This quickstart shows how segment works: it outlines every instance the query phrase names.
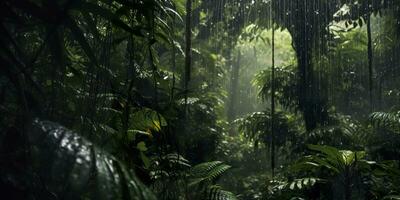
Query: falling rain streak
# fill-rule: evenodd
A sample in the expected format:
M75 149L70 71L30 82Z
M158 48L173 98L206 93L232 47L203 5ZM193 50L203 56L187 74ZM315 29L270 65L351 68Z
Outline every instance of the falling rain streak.
M0 186L5 192L0 199L163 199L167 200L306 199L348 200L400 199L400 78L400 1L395 0L99 0L56 1L52 0L1 0L0 5L0 108L0 127Z

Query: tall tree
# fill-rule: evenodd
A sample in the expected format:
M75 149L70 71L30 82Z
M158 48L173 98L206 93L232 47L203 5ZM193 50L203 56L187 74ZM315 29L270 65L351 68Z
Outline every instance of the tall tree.
M192 29L191 25L192 15L192 0L187 0L186 5L186 16L185 37L185 67L184 82L185 102L185 111L187 108L188 92L191 73L192 53L192 49L191 51L192 45L192 40L191 42L192 36Z
M373 52L372 41L371 22L371 17L369 13L366 16L367 26L368 48L368 64L369 88L369 97L370 109L371 113L374 109L373 96Z
M272 40L271 44L272 48L271 63L272 63L271 68L271 142L270 146L271 150L271 167L272 177L276 176L275 175L275 125L275 32L274 25L272 24ZM272 17L271 15L272 23L273 23L274 15L272 11L271 13Z
M236 109L238 97L238 89L240 72L241 52L242 51L238 50L236 63L232 64L231 69L230 89L229 93L230 93L229 99L228 116L228 121L231 122L235 119L236 115Z

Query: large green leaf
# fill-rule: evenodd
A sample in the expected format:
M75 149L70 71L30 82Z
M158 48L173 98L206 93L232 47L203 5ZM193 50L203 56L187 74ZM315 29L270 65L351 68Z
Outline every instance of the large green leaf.
M147 108L143 108L131 114L131 119L132 129L140 130L145 131L152 130L158 132L160 131L162 127L167 125L167 123L165 119L162 115L155 111L151 109Z
M150 200L155 198L151 191L144 185L142 184L131 170L126 168L121 162L103 150L79 135L55 123L36 120L31 131L25 135L29 137L30 154L23 154L19 156L30 156L25 158L27 167L19 170L14 169L10 169L10 166L0 166L0 170L4 172L8 172L6 177L0 179L0 185L12 187L24 191L30 199L105 199L119 199ZM24 151L16 151L14 159L18 160L18 152ZM5 149L1 145L0 149Z

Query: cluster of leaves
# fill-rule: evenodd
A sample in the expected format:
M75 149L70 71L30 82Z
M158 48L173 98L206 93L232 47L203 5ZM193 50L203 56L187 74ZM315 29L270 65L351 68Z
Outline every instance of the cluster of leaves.
M210 35L205 38L197 34L193 39L197 44L192 50L196 56L193 62L193 78L189 90L185 91L181 89L184 71L181 67L187 52L183 52L181 47L185 41L177 37L184 32L183 21L181 16L185 15L185 0L113 1L100 1L84 0L72 1L32 0L10 1L6 0L0 3L3 12L1 16L0 62L2 66L0 76L1 115L9 117L0 119L1 132L9 128L21 133L26 133L33 116L58 122L67 126L114 156L146 184L152 184L153 160L158 157L170 157L171 152L181 149L189 160L198 163L212 159L221 134L224 130L221 125L224 93L221 81L224 75L224 58L215 50L211 50L214 44ZM202 24L212 19L203 19L191 28L195 33L204 28ZM192 9L204 14L205 6L197 0ZM209 187L213 194L228 195L217 187ZM168 170L167 165L160 165L159 171ZM102 170L113 170L106 167ZM185 96L190 96L186 102Z
M159 159L155 159L153 163L152 172L152 179L154 180L153 187L154 191L158 194L159 199L180 199L184 198L193 199L201 199L218 200L220 199L235 200L237 196L230 192L225 190L220 186L216 184L216 181L232 167L220 161L204 162L192 167L187 160L178 154L171 154Z
M244 118L241 118L235 121L239 124L239 129L240 133L244 134L246 137L254 142L254 146L257 147L261 143L267 146L269 145L271 138L271 131L274 131L275 135L276 146L283 146L289 139L293 139L294 135L296 131L295 120L294 116L284 112L275 113L274 124L275 122L275 130L271 130L271 126L272 120L270 111L263 112L259 112L253 113Z
M286 108L294 110L298 110L298 101L297 78L294 66L287 66L285 67L275 67L275 76L274 80L271 80L271 69L264 70L258 73L254 79L253 83L259 90L259 95L264 101L270 99L271 95L271 89L273 84L275 88L275 95L279 103Z
M2 155L8 155L2 160L1 169L4 174L0 180L0 185L4 188L8 188L5 194L9 198L17 199L28 198L34 198L49 199L58 198L77 199L81 198L98 199L156 199L154 194L138 179L132 169L127 168L123 163L102 149L75 133L55 123L44 121L35 120L28 133L20 134L10 130L1 137L1 143L0 147ZM25 137L26 146L17 145L23 141Z
M148 184L161 199L236 199L235 195L223 189L216 182L231 167L219 161L201 163L207 160L215 160L215 152L218 148L228 155L232 152L240 159L254 155L249 149L262 143L267 147L271 140L270 124L274 123L275 145L279 145L279 153L291 159L303 155L304 145L310 143L336 146L308 146L314 154L305 156L292 168L302 169L279 181L272 181L268 187L270 198L304 198L327 191L323 184L337 185L339 176L345 181L345 199L352 195L352 182L371 190L375 198L398 198L398 162L374 163L363 160L366 153L377 160L390 159L398 160L400 154L397 149L399 138L398 114L375 113L371 116L372 126L364 126L340 116L337 122L319 123L320 127L304 126L296 112L288 113L292 110L303 112L305 120L323 121L314 113L327 113L329 109L324 98L329 96L319 90L325 87L325 77L338 80L329 82L340 94L334 96L332 102L346 102L337 109L349 114L353 111L344 106L357 104L356 115L366 107L365 94L367 84L365 73L360 84L355 74L363 74L367 35L362 32L363 25L371 20L371 12L376 16L385 9L397 6L391 13L392 29L399 2L390 0L352 1L335 1L317 0L306 4L301 0L291 1L194 0L192 8L193 27L184 27L182 16L188 14L183 0L100 0L69 0L63 1L41 0L5 0L0 3L0 66L0 111L1 132L28 133L33 116L57 121L79 131L79 135L49 123L49 134L40 134L32 144L24 144L25 135L15 147L8 145L8 136L1 138L2 151L15 153L22 147L32 151L33 164L31 169L14 172L12 168L20 169L20 163L12 162L12 167L1 168L10 175L1 179L1 186L12 185L16 192L39 189L30 194L36 198L45 195L78 198L111 198L124 199L135 198L150 199L155 198L138 179ZM233 47L245 49L237 40L261 41L270 46L270 41L259 28L279 28L289 30L299 64L276 68L275 79L271 80L271 69L263 70L253 82L259 87L261 97L268 101L274 85L280 109L272 119L270 111L258 112L238 120L241 139L250 138L252 145L241 140L230 148L228 144L220 144L223 135L229 144L237 138L225 135L223 105L225 97L224 82L225 75L233 61ZM395 103L396 98L389 98L397 90L388 86L399 81L383 81L390 74L396 75L396 61L393 66L377 68L381 93ZM62 172L61 179L68 181L59 188L54 182L63 183L45 176L44 165ZM184 40L180 37L186 29L193 32L193 48L183 52ZM391 30L379 36L378 44L388 44L391 50L398 48L391 38L385 40L386 36L400 31ZM190 71L182 67L189 54L194 54ZM189 87L183 89L184 77L188 72L191 77ZM377 58L379 64L388 65L389 56ZM333 54L326 56L317 51L331 48ZM291 58L295 55L293 51L277 51L278 55L285 53ZM368 180L366 184L352 178L359 176ZM385 54L389 48L379 46L375 48ZM335 62L323 63L330 57L339 57ZM249 182L250 187L261 182L259 178ZM339 150L335 147L350 149L367 149L363 151ZM286 66L284 59L276 61L278 66ZM90 189L82 191L84 182L88 182ZM259 155L252 162L262 165ZM22 179L17 175L20 171L27 172ZM319 77L313 76L314 71L324 75ZM32 185L20 182L31 179ZM340 30L333 30L333 26L342 26ZM239 146L245 150L233 150ZM329 47L328 42L337 42ZM351 30L359 32L347 34ZM180 149L183 156L176 153Z

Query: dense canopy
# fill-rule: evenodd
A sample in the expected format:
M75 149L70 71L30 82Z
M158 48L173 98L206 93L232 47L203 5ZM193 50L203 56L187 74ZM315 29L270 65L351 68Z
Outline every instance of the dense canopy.
M90 199L241 200L254 199L361 200L400 199L400 77L400 1L396 0L1 0L0 5L0 176L1 199Z

